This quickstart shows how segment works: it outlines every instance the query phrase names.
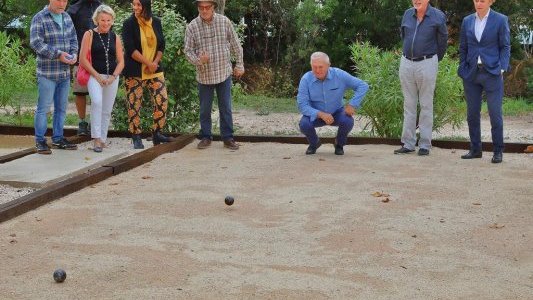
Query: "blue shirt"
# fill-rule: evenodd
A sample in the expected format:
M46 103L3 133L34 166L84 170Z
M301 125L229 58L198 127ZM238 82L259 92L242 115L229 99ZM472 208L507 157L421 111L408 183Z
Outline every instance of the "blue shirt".
M437 54L439 62L442 59L446 51L448 35L446 23L446 17L443 12L428 5L424 18L419 24L418 22L415 8L411 8L405 11L402 19L401 28L401 37L403 41L403 55L408 58L419 58L424 56Z
M315 120L319 111L325 112L331 114L344 106L344 95L346 90L351 89L354 91L354 96L349 100L349 104L356 108L360 108L362 100L369 88L367 83L338 68L330 67L324 80L320 80L314 75L312 71L307 72L300 80L297 97L298 109L304 116L309 116L311 121Z
M56 23L57 24L60 26L61 30L63 29L63 19L61 14L51 13L52 17Z
M37 76L42 76L52 80L62 80L70 78L70 66L60 61L59 58L61 52L65 52L74 55L78 53L78 44L75 30L71 19L67 13L62 12L63 22L62 29L55 21L47 5L46 7L35 15L32 20L30 30L30 45L37 55Z

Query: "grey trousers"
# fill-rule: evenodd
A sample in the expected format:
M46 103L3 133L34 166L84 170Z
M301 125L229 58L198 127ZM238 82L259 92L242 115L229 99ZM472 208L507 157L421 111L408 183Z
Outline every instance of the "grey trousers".
M401 140L405 148L414 150L416 143L416 130L417 108L417 103L420 103L419 129L420 133L419 147L430 150L433 127L433 103L434 93L438 69L438 58L435 54L432 58L416 62L411 61L402 56L399 70L399 74L404 100L404 113L403 128Z

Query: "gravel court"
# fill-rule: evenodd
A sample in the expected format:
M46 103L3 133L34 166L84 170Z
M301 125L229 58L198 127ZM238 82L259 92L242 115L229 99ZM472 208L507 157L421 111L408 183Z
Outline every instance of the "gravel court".
M60 199L29 213L0 224L2 271L0 295L8 299L66 298L131 299L210 299L217 298L304 299L344 298L349 299L528 299L533 291L532 188L533 167L531 154L504 154L504 164L492 165L488 151L480 160L464 161L458 159L463 150L433 149L429 157L392 155L394 146L378 145L346 146L343 158L333 155L333 145L323 145L313 157L304 155L305 145L261 143L243 143L239 151L229 151L216 141L209 149L198 151L193 143L180 151L162 156L147 164ZM52 278L53 271L60 267L67 271L67 281L57 285ZM233 207L223 204L226 194L236 197ZM390 196L373 197L376 192Z

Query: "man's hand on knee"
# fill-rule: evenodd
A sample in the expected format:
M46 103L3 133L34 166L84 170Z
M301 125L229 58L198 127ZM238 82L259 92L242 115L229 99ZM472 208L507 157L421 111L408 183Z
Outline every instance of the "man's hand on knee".
M351 116L355 115L356 113L356 109L352 106L350 104L346 104L345 107L345 111L346 115Z
M331 125L334 121L334 119L332 115L328 113L323 112L319 112L317 115L317 117L323 120L327 125Z

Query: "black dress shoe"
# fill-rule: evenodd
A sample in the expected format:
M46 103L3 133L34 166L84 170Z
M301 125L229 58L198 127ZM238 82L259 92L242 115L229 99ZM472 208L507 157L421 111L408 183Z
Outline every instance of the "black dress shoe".
M482 152L480 151L478 152L470 150L467 154L461 156L461 159L467 159L482 158Z
M501 163L502 161L502 153L500 152L496 153L494 153L494 154L491 161L493 163Z
M335 143L334 147L335 145L335 152L334 150L335 155L344 155L344 153L343 146L337 145Z
M321 146L321 144L319 141L318 144L316 146L310 145L308 147L306 151L306 155L310 155L315 154L317 149Z
M413 150L406 148L402 146L400 149L398 149L394 150L394 154L405 154L410 153L416 151L414 150Z

